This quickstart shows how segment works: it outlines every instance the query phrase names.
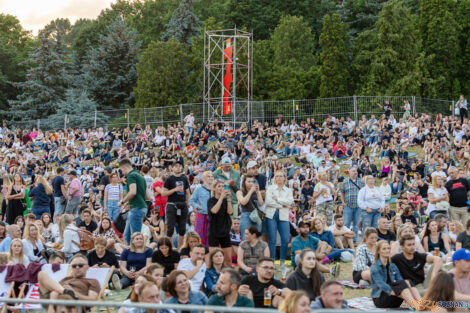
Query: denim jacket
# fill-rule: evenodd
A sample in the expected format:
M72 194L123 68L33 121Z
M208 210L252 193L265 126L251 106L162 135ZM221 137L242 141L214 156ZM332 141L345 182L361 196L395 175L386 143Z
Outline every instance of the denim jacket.
M213 294L214 293L214 289L220 276L220 272L218 273L214 267L213 267L205 271L205 279L204 279L206 290L206 294L209 296Z
M187 304L198 305L206 305L208 300L205 294L199 291L189 291L189 300ZM166 303L171 304L178 304L178 299L175 297L171 297L173 298L168 299ZM196 311L192 312L190 313L200 313Z
M392 290L391 286L387 282L387 276L386 267L384 266L379 258L376 262L372 264L371 269L371 280L372 284L371 298L378 298L382 291L390 295ZM402 277L396 265L389 261L389 275L392 283L402 280Z

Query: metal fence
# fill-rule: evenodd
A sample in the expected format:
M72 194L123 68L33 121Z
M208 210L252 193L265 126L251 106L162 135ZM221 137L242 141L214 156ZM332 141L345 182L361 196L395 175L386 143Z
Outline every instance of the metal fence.
M281 115L284 120L296 119L303 120L310 118L321 121L330 114L340 118L349 116L356 121L363 115L369 116L373 114L379 115L383 113L382 109L377 103L383 105L385 100L389 100L397 119L402 116L404 109L404 100L408 99L411 106L412 113L422 113L451 115L454 111L454 101L423 98L412 96L351 96L343 97L295 100L241 102L237 104L244 110L242 115L238 109L236 125L256 120L271 123ZM132 127L138 123L142 126L149 125L153 128L161 125L165 126L171 124L184 123L183 118L193 110L196 123L212 121L216 116L202 103L192 103L161 107L98 111L87 113L76 112L77 114L67 115L54 121L46 119L15 122L13 126L24 128L39 128L45 130L71 127L88 128L92 127L115 128ZM220 120L232 123L233 119L231 115L216 114Z

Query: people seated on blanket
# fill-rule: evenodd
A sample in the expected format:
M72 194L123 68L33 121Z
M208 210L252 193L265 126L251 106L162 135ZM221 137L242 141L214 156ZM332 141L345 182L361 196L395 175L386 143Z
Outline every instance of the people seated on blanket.
M441 257L446 260L448 252L451 255L451 251L448 236L442 232L438 231L438 225L436 221L431 219L426 224L423 235L422 242L425 252L435 253Z
M88 301L98 301L100 290L100 283L95 279L85 277L88 268L87 259L83 254L76 254L72 259L70 263L71 270L67 276L58 282L51 278L46 272L42 271L38 272L38 277L40 298L54 300L62 299ZM49 305L47 309L47 313L55 313L56 309L53 305Z
M311 303L310 310L325 309L348 309L348 304L343 298L343 292L342 287L340 283L334 280L330 280L323 283L320 288L321 295L319 296Z
M372 287L371 296L376 307L379 308L398 308L404 300L409 303L413 303L413 301L419 301L421 298L419 291L407 280L403 280L399 270L395 264L390 261L390 244L384 240L378 241L374 262L371 267L371 283Z
M320 262L316 261L315 253L312 249L308 248L304 248L301 252L299 256L299 262L297 267L295 271L291 273L287 279L286 284L287 288L291 290L304 290L312 302L317 296L320 296L320 286L325 280L319 269ZM338 272L339 275L339 269Z
M392 262L397 266L403 279L410 281L422 296L424 294L432 278L435 277L442 267L443 261L439 256L417 252L415 246L416 242L413 234L407 234L400 237L400 245L402 248L402 252L391 257ZM433 264L428 270L426 277L425 274L425 268L426 264Z
M390 222L387 218L383 217L378 218L377 227L378 240L385 240L388 242L396 241L396 235L392 232L390 230Z
M222 270L222 271L216 285L215 289L216 293L211 296L208 300L207 305L230 307L254 307L253 300L248 297L243 296L239 293L239 289L241 284L241 278L240 274L235 270L230 268L226 268ZM205 313L212 312L210 311L206 311Z
M353 271L352 273L353 281L361 286L369 286L371 282L370 271L371 266L374 262L376 251L376 246L378 237L376 228L369 227L364 231L364 235L362 243L358 246L353 263Z
M457 239L456 237L455 249L458 250L462 248L464 248L470 250L470 219L468 219L466 225L466 230L465 230L458 234Z
M124 249L120 257L120 268L122 276L121 279L121 284L122 288L126 288L134 284L137 274L144 272L146 266L148 266L151 262L152 254L152 250L144 245L144 239L143 235L139 232L134 232L131 237L129 249Z
M21 228L17 225L13 224L14 225L8 225L6 229L7 229L7 235L5 239L0 243L0 252L8 252L10 248L11 241L16 238L20 239L22 234L22 232Z
M310 223L302 221L300 221L297 228L299 235L294 238L291 244L291 263L293 268L295 268L298 262L301 253L304 249L308 248L314 251L318 250L317 249L317 245L320 241L319 239L310 234ZM333 276L337 276L340 272L336 270L339 269L338 265L333 266L331 269L324 265L319 262L317 265L318 270L323 273L329 273L333 275Z
M242 295L252 299L256 308L277 308L284 298L290 293L290 289L286 288L285 284L274 278L274 273L275 267L273 259L265 257L259 259L256 268L256 275L245 276L242 280L239 292ZM265 305L264 298L265 300L265 294L271 297L271 303Z
M334 237L331 231L325 229L325 225L320 217L315 217L313 221L312 235L320 240L318 247L316 251L316 255L317 259L321 261L322 264L327 264L334 260L340 259L343 253L349 253L352 260L353 251L345 249L338 249L334 248Z
M422 245L421 240L418 235L415 235L415 233L410 225L400 225L397 231L397 241L392 242L391 245L391 257L403 251L403 248L400 243L401 238L405 236L413 236L415 239L415 251L421 253L425 253L424 248Z
M204 261L205 257L205 251L206 247L201 244L197 244L191 248L191 249L189 258L181 259L178 264L177 269L179 271L183 271L185 274L191 285L191 290L198 291L200 290L205 277L206 265Z
M354 244L354 238L356 237L355 233L348 228L344 224L343 216L338 214L334 216L334 225L329 226L328 230L332 232L333 236L334 236L335 248L342 249L347 248L353 250L355 249Z

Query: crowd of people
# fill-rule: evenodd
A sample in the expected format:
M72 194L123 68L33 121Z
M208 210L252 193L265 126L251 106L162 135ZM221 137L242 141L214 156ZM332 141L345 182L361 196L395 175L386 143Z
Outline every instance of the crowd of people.
M394 308L423 299L438 301L470 301L470 122L466 117L467 101L462 97L458 104L462 117L404 113L402 117L392 114L393 105L386 101L382 106L383 114L364 116L358 121L330 116L319 122L312 118L300 122L283 120L281 115L272 124L255 121L236 127L216 120L206 124L196 123L192 112L184 118L184 124L142 128L139 124L127 129L73 129L48 131L20 129L4 125L0 129L0 169L3 198L0 227L0 263L7 266L68 263L72 269L66 279L56 282L40 271L38 277L41 297L51 299L98 300L99 287L96 280L84 277L89 267L115 267L109 286L113 289L131 288L127 303L137 302L272 308L288 313L306 312L318 308L347 308L340 282L336 281L342 262L352 262L353 270L349 278L361 287L371 287L370 297L378 308ZM139 310L122 307L119 312L134 312ZM447 281L446 293L436 292ZM47 308L49 313L58 312L52 305Z

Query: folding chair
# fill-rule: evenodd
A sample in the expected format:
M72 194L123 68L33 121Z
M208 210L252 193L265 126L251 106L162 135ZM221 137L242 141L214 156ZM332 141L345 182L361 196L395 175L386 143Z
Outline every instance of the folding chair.
M10 298L11 296L15 296L13 291L14 287L14 283L6 283L5 280L7 273L7 268L5 268L1 274L0 272L0 298ZM7 307L4 303L0 303L0 308L2 308L1 313L5 313Z
M99 298L97 299L103 299L101 300L106 301L104 292L114 271L115 267L113 266L109 268L94 268L90 267L87 272L86 274L86 278L90 278L95 279L99 282L100 286ZM107 309L108 313L110 312L109 307L105 308Z

